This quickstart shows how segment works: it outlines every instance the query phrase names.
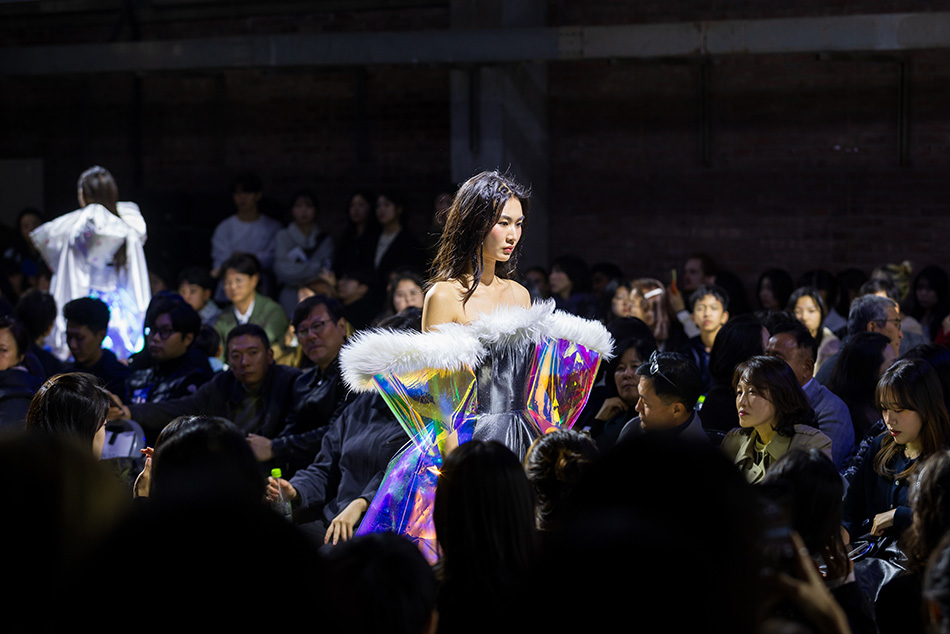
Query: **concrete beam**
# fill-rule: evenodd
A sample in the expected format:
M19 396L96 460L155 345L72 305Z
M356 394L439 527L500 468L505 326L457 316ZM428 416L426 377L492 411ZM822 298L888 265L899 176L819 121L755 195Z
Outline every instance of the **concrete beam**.
M433 64L461 65L587 59L643 59L756 54L843 52L896 52L909 50L950 48L950 12L831 17L582 27L549 27L362 33L329 33L313 35L282 35L54 46L0 48L0 74L28 75L239 68L269 68L303 66L396 65Z

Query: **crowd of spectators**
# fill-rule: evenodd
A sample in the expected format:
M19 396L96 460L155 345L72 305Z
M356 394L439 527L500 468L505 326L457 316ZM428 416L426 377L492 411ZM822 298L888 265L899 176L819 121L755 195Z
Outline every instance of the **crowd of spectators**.
M246 173L233 181L234 213L214 230L208 266L181 269L177 289L155 292L142 325L146 347L124 360L104 346L111 307L89 296L58 306L48 293L49 272L27 237L43 214L25 209L3 248L0 313L0 457L13 519L3 523L8 545L21 542L11 572L69 595L68 605L86 604L107 582L104 562L150 560L138 582L141 597L173 589L177 598L149 607L156 630L220 599L218 624L245 627L304 610L334 630L410 632L567 631L618 627L634 614L677 631L763 632L792 626L815 632L917 632L947 616L950 447L950 278L939 266L883 265L871 272L766 269L750 299L738 278L702 252L689 255L670 283L568 254L521 272L533 299L605 324L616 343L573 430L547 434L532 446L523 463L502 444L470 441L446 456L432 515L443 556L433 568L396 536L353 537L390 461L409 439L380 395L347 393L338 358L348 336L369 327L419 331L432 236L412 237L406 225L407 202L397 193L354 193L339 228L316 226L317 196L303 189L290 201L287 227L259 211L263 188L258 177ZM22 587L12 594L14 630L61 628L66 612L27 613L39 598ZM58 315L65 319L69 358L59 359L43 343ZM257 585L265 614L247 615L239 599ZM594 604L544 601L577 592L581 583ZM122 455L117 440L131 430L145 440ZM283 499L292 505L292 526L269 508ZM446 195L437 196L430 230L437 233ZM115 620L135 618L131 606L114 607Z

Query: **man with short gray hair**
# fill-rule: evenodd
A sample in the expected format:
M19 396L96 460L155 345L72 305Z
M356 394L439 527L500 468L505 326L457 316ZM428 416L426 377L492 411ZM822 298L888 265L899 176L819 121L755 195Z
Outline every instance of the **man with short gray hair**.
M875 295L865 295L855 299L851 305L848 321L848 337L852 336L860 332L878 332L888 337L895 355L899 355L900 344L902 337L900 312L899 305L892 299ZM821 367L816 376L816 380L823 385L827 385L836 364L838 355L836 354L828 359Z

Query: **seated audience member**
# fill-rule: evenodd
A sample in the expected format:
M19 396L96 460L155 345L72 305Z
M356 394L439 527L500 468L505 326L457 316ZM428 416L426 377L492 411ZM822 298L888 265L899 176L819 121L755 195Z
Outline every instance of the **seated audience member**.
M923 590L923 605L921 609L925 612L925 621L933 632L946 632L950 627L950 532L943 537L928 563L924 573Z
M899 307L893 300L875 295L866 295L857 298L852 302L848 320L848 338L852 337L860 332L879 332L888 337L895 356L899 356L902 333L900 329L901 321ZM837 354L827 360L815 374L817 381L827 386L837 360Z
M45 374L44 379L66 371L66 366L51 352L43 348L43 342L51 331L57 314L57 308L55 300L49 293L36 289L29 289L20 298L15 308L16 319L26 330L29 337L29 344L25 352L34 355L41 365Z
M947 407L948 413L950 413L950 349L934 343L926 343L914 347L900 358L907 360L918 359L922 359L926 361L936 370L943 389L944 401Z
M329 234L320 230L315 221L317 206L317 200L313 193L307 190L301 190L295 194L291 208L292 222L277 233L274 271L281 286L280 303L288 315L292 314L298 302L298 289L320 276L322 272L331 270L334 253L334 240Z
M271 478L267 495L276 500L279 486L295 508L295 520L312 538L321 543L337 543L351 538L355 529L374 497L389 462L400 448L406 444L408 437L382 398L376 392L359 395L336 416L323 437L319 452L306 469L299 470L288 480ZM380 327L398 330L421 330L421 310L411 309L383 321Z
M24 425L29 432L57 436L70 437L91 448L94 458L100 459L106 436L105 425L110 402L109 395L99 384L97 378L89 374L77 372L58 375L46 381L34 395Z
M225 365L221 359L222 353L221 339L217 332L210 326L202 324L193 346L197 350L201 352L207 359L214 373L225 370Z
M654 353L647 362L640 365L636 372L639 378L637 389L639 397L636 406L638 416L629 421L621 431L618 442L642 432L662 434L690 442L704 444L710 442L694 406L701 394L701 378L695 365L687 356L677 353Z
M172 300L163 304L154 317L149 314L146 318L148 360L144 362L144 367L132 370L126 381L123 399L130 403L159 402L191 395L202 385L211 379L213 372L205 354L193 346L201 326L200 316L189 304L181 300Z
M712 381L712 385L705 394L699 413L703 428L707 430L714 430L725 433L737 427L739 423L735 405L735 394L732 384L733 375L736 367L750 358L764 353L764 346L768 339L768 332L755 316L746 314L730 319L721 329L717 335L710 354L709 370Z
M606 397L595 416L590 422L590 435L596 442L599 449L603 452L614 444L624 426L633 416L639 397L637 390L639 380L637 374L638 368L656 351L652 337L634 336L620 341L614 348L615 358L606 364L605 379Z
M779 268L767 269L760 277L757 286L757 297L760 309L768 311L783 311L787 305L790 296L794 289L793 281L790 275L786 270Z
M107 390L114 393L121 393L124 387L124 382L129 373L128 367L120 362L112 351L101 347L107 334L110 315L109 307L101 300L89 296L69 301L63 308L63 315L66 321L66 341L74 362L67 370L88 373L99 378Z
M342 273L337 284L337 294L346 311L347 320L355 331L371 326L380 309L380 300L373 288L374 277L370 271L349 271Z
M792 369L782 360L774 357L756 356L742 363L736 368L733 380L740 427L729 432L722 442L722 450L744 475L748 482L755 484L761 481L770 467L787 452L794 449L818 449L831 458L832 441L817 429L814 411L808 403Z
M439 474L433 511L434 525L443 556L441 560L442 583L439 593L440 630L448 632L485 632L504 622L512 609L520 608L524 598L516 589L523 587L537 551L533 496L530 485L518 458L507 447L495 441L472 440L461 445L446 456ZM472 610L471 599L480 596L478 610Z
M851 302L861 295L860 288L868 279L867 274L861 269L854 267L850 267L838 272L835 278L839 290L837 304L832 306L824 323L842 340L847 336L847 317L850 313Z
M534 266L527 269L524 274L524 282L530 293L533 301L539 301L550 297L549 283L547 270L541 266Z
M901 544L903 552L907 555L906 570L888 581L881 587L875 605L878 629L881 634L921 634L925 631L921 610L909 610L907 606L920 606L922 602L922 579L927 562L939 546L941 538L950 531L950 452L943 449L921 462L909 500L912 511L912 524L904 534Z
M378 195L375 208L375 213L380 229L375 241L375 252L373 260L373 277L368 283L373 289L385 289L394 271L405 268L422 271L425 267L425 250L405 227L407 206L402 195L388 189Z
M843 483L836 467L823 453L813 449L791 451L778 460L762 481L761 491L788 514L791 529L799 535L813 560L825 569L824 582L847 615L852 634L877 634L871 605L855 578L853 565L848 556L848 551L841 530Z
M569 255L563 255L554 260L551 266L549 277L549 285L551 296L555 301L557 308L576 315L587 318L597 318L597 303L591 292L591 284L589 271L585 262L580 258Z
M922 459L946 449L950 441L950 420L944 403L941 385L935 370L925 360L900 360L885 371L877 386L874 398L882 411L887 431L876 437L860 465L846 494L844 505L844 526L851 536L892 534L899 535L911 524L912 514L908 501L910 477L918 471Z
M824 314L821 326L827 327L833 332L845 325L845 319L834 311L838 302L839 292L839 281L830 271L823 269L813 269L803 273L796 282L795 288L809 287L817 291L820 297Z
M874 396L877 385L881 377L895 360L895 354L886 335L875 332L862 332L849 338L842 349L828 384L828 389L844 401L848 408L855 434L855 443L860 444L870 436L877 435L882 429L875 431L881 419L880 408Z
M789 298L787 311L793 314L798 321L805 325L811 335L816 341L817 349L814 373L818 372L827 359L836 354L840 348L840 341L829 328L823 325L827 312L823 297L817 288L809 287L802 287L795 290Z
M213 326L222 311L212 298L216 287L216 282L207 270L200 267L189 267L180 273L178 292L185 301L198 313L203 325Z
M322 295L314 295L300 302L294 311L293 324L300 347L313 366L296 379L293 390L293 418L279 436L271 439L251 433L247 439L259 461L273 461L280 466L287 477L311 463L320 448L323 437L334 414L345 400L348 393L341 378L338 355L346 339L346 324L342 306L335 299Z
M391 533L378 533L361 536L326 553L328 576L334 581L329 586L329 630L351 634L435 634L438 625L437 586L433 571L417 547L404 537ZM367 597L372 597L373 609L366 610Z
M403 270L394 273L388 289L388 296L383 313L376 319L379 321L399 313L408 308L414 307L422 310L424 299L424 282L415 272Z
M214 327L223 341L236 325L255 324L264 329L269 341L278 341L287 330L288 320L284 311L278 303L258 292L257 288L261 278L261 267L256 257L246 254L237 254L227 259L221 266L221 277L226 295L232 306L224 310L216 321Z
M716 337L722 327L729 320L729 297L723 289L715 286L701 286L691 295L692 313L693 321L700 331L699 335L691 338L682 351L691 355L703 378L703 392L707 391L712 385L712 380L709 369L709 358Z
M536 526L541 535L560 529L565 506L591 464L596 460L599 453L596 446L586 434L572 430L560 430L544 435L535 440L527 451L524 462L524 469L535 494L536 502L535 512Z
M671 286L668 293L661 281L651 278L639 278L631 282L631 315L640 319L651 328L659 351L664 352L672 352L682 347L688 339L699 335L699 329L692 319L692 314L686 309L683 293Z
M702 286L711 286L716 284L716 276L718 272L718 266L711 256L705 253L693 253L688 256L683 268L682 274L679 279L679 288L688 298Z
M11 317L0 317L0 432L24 427L25 418L33 396L42 383L42 379L30 373L22 365L29 342L27 330Z
M941 267L932 265L926 267L919 272L914 281L912 291L908 298L907 314L916 319L920 324L924 334L930 341L934 341L941 329L941 322L950 312L950 278L945 270Z
M274 261L276 235L281 229L280 222L259 212L259 205L263 192L263 187L259 177L251 172L237 175L233 184L232 191L236 213L218 224L212 235L212 253L213 267L212 276L222 278L225 272L224 262L237 254L247 254L255 257L263 269L269 270L273 267Z
M813 378L814 357L817 347L814 339L803 324L797 321L789 321L774 326L766 350L767 355L779 357L790 366L803 390L807 400L815 412L818 429L831 439L834 464L839 470L843 469L854 450L855 433L848 407L845 402Z
M245 432L273 438L284 428L293 408L293 386L300 370L274 364L270 343L262 327L252 324L245 324L231 329L226 343L227 357L230 367L230 371L217 374L190 396L154 403L131 404L113 408L109 417L131 419L141 424L149 440L154 439L164 426L175 417L188 414L219 416L231 421Z
M628 280L617 278L609 281L604 290L604 296L600 299L601 320L605 325L616 319L621 318L625 318L633 316L633 311L631 293L631 286Z
M900 327L902 336L900 346L899 354L902 355L915 346L928 342L930 339L924 335L921 327L917 320L901 312L900 316L901 320ZM900 293L896 284L890 277L884 276L880 277L873 277L860 287L860 295L875 295L888 298L900 304Z
M90 555L106 540L129 506L129 498L112 472L90 454L88 445L59 434L14 433L0 435L0 480L6 520L0 524L0 537L7 546L4 555L4 572L13 581L4 588L4 630L10 632L49 632L75 629L77 615L87 613L78 602L75 610L66 607L77 589L88 582L88 573L98 567L115 572L112 566L89 564ZM97 609L89 611L102 626L102 616ZM95 595L101 597L102 588L99 584ZM89 630L95 629L90 619ZM60 613L69 611L69 618Z

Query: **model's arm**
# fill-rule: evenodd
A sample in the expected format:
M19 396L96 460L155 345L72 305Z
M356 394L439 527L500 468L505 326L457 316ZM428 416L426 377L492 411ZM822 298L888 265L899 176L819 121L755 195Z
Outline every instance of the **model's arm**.
M426 294L423 307L422 324L422 331L429 331L433 326L445 323L461 322L462 312L462 305L460 299L451 284L447 282L437 282Z

